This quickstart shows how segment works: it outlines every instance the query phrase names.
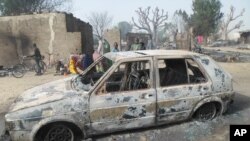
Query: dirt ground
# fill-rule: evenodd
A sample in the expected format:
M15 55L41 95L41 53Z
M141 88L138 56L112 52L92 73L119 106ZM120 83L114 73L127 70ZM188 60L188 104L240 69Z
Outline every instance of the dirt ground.
M233 52L242 53L246 53L250 54L250 50L248 49L241 49L237 48L240 46L228 47L206 47L208 46L204 47L204 48L212 50L218 50L226 52Z
M0 113L6 112L8 110L8 106L24 91L28 89L36 86L45 83L62 78L64 78L64 76L62 76L56 75L55 77L53 73L52 70L41 76L35 76L35 73L31 72L29 72L26 74L25 74L23 78L17 78L10 76L4 77L0 77L0 91L1 89L0 96Z
M234 88L238 93L243 94L250 97L250 63L220 63L221 66L226 70L233 76L234 84Z
M230 108L228 113L211 121L203 123L195 121L189 121L182 123L152 128L149 128L141 130L134 130L94 137L94 140L103 141L109 141L114 140L118 141L127 140L138 140L142 141L155 140L166 141L164 140L172 141L181 140L194 141L198 140L211 141L225 141L229 140L229 124L250 124L250 63L220 63L221 66L226 70L231 73L234 79L234 87L237 93L234 104ZM3 122L3 114L7 111L9 106L15 99L19 95L25 90L44 83L55 80L67 77L68 76L54 76L53 73L48 73L42 76L34 76L34 73L28 73L23 78L19 79L12 77L6 77L0 78L0 119L0 135L2 132L4 127Z

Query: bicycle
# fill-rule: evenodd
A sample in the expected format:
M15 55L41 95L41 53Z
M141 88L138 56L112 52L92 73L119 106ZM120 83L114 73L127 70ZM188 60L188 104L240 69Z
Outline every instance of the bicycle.
M24 72L22 66L18 64L19 65L16 65L12 67L5 68L2 66L0 66L0 76L3 77L9 75L9 76L11 75L15 77L16 78L20 78L24 76Z
M18 64L22 66L25 73L28 71L33 71L34 70L34 66L32 64L31 66L29 62L29 66L26 62L33 59L32 58L32 57L27 56L23 56L21 57L20 58L20 64Z
M40 67L41 69L41 73L44 74L47 70L47 66L45 62L43 61L45 57L43 55L39 62ZM38 67L36 63L34 66L34 69L37 74L38 72Z
M30 64L32 63L29 63L29 65L26 63L24 62L27 62L29 60L34 60L34 57L28 56L22 56L20 60L21 60L19 65L21 65L23 69L23 70L26 74L27 71L36 71L34 72L38 73L38 68L37 64L31 65ZM43 55L39 63L39 64L41 68L41 73L44 74L42 73L46 72L47 68L47 66L45 62L42 60L44 60L44 56Z

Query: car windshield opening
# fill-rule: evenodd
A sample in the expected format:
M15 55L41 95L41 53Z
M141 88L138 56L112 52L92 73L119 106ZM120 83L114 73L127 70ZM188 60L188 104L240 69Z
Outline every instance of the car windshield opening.
M105 72L109 70L109 69L112 65L113 64L112 60L109 59L103 56L102 58L95 62L94 61L94 65L91 65L90 68L87 68L87 72L84 73L76 77L72 82L72 86L77 90L89 91L96 83L104 74Z

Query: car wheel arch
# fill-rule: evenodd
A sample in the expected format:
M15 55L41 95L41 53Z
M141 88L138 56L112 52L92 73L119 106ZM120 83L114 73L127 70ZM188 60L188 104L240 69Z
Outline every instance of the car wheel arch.
M85 132L80 128L82 127L77 126L79 125L74 122L75 121L69 120L55 120L51 121L43 121L36 125L31 132L30 140L35 140L38 135L39 135L40 131L42 131L53 125L60 124L68 126L72 130L76 133L81 133L79 134L81 138L87 137L86 136Z
M215 103L217 110L216 116L217 115L221 115L223 111L224 107L223 108L223 103L221 99L217 97L208 97L204 99L203 99L196 104L192 111L190 115L190 118L192 118L198 110L200 108L204 105L207 104L211 103Z

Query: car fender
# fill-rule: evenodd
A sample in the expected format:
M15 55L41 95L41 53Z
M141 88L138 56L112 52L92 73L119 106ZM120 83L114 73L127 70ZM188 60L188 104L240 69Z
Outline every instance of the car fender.
M83 129L83 125L84 125L83 123L79 123L79 120L77 123L72 117L66 116L65 115L63 116L51 117L43 119L41 121L34 125L31 131L30 136L30 140L34 140L34 138L38 131L43 127L49 124L55 123L58 122L65 122L73 124L81 130L84 136L86 135L84 130Z
M211 97L207 97L199 101L194 107L190 115L191 118L195 112L203 105L207 103L213 102L217 102L220 103L221 107L219 115L221 115L224 109L223 103L221 99L222 98L220 98L216 96L209 96Z

